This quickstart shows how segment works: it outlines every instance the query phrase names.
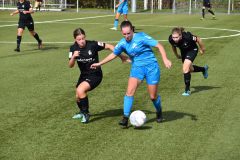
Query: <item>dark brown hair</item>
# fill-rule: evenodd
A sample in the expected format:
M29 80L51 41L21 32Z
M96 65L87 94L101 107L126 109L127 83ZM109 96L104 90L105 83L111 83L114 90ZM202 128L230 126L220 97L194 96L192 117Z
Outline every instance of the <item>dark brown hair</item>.
M79 35L85 35L85 31L81 28L76 28L78 29L75 29L73 33L73 37L75 38Z
M122 31L122 28L126 27L130 27L131 29L131 31L132 29L134 33L135 28L130 21L123 21L120 26L120 27Z

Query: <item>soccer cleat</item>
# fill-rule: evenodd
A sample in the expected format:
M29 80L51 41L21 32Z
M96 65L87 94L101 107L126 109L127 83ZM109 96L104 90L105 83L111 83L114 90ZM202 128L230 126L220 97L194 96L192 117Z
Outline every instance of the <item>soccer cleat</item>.
M20 52L20 48L15 48L17 49L13 49L15 50L13 51Z
M122 125L124 127L128 127L128 119L130 118L123 116L123 118L119 123L119 125Z
M200 18L200 20L204 20L204 18Z
M188 91L186 91L182 93L182 96L190 96L191 92L190 90Z
M214 20L217 18L213 15L212 18Z
M204 80L205 79L209 78L208 77L208 67L209 69L208 65L206 65L204 66L205 70L203 73Z
M115 27L113 27L109 29L117 31L117 28Z
M42 41L41 39L38 43L38 49L42 49Z
M160 112L156 112L156 119L157 123L161 123L163 120L162 114L162 110L158 111Z
M78 113L76 114L71 118L76 119L80 119L84 116L83 115L82 113Z
M83 113L82 116L83 114L81 122L84 123L88 123L90 118L90 115L87 113Z

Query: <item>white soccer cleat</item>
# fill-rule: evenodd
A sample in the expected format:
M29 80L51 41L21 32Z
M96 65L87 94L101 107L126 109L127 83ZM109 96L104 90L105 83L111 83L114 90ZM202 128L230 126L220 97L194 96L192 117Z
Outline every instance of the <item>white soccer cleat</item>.
M115 27L113 27L109 29L117 31L117 28Z

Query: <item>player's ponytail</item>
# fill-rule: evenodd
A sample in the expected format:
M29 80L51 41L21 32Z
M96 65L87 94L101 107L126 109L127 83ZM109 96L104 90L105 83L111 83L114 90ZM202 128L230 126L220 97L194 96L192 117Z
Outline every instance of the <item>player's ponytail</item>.
M73 37L75 38L79 35L85 35L85 31L81 28L76 28L78 29L75 29L73 33Z
M182 32L184 32L184 28L182 27L176 27L172 29L172 34L175 33L179 33L177 34L182 35Z

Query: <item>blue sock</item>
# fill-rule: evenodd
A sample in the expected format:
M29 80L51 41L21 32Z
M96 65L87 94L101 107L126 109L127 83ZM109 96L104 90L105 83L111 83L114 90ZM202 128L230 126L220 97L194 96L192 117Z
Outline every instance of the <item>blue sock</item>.
M114 23L114 27L116 27L117 29L118 25L119 20L117 19L115 19Z
M152 101L157 112L159 112L161 109L161 97L162 96L158 95L157 99Z
M134 98L133 96L126 96L125 94L124 99L124 116L129 117L131 110L133 104Z

